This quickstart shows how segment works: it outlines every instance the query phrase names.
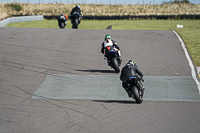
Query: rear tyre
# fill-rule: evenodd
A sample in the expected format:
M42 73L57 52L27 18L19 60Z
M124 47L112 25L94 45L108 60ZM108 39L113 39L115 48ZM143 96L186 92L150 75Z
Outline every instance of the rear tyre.
M75 22L75 24L78 25L78 19L76 17Z
M65 28L65 26L64 22L61 22L61 28Z
M72 29L77 29L78 27L78 26L74 24L73 26L72 24Z
M74 29L78 29L78 19L76 17L74 25Z
M137 87L135 86L134 85L131 89L131 90L134 95L136 102L136 103L141 104L143 100L142 97L139 92Z
M112 62L113 68L114 68L116 73L119 73L120 71L118 62L116 58L112 58Z

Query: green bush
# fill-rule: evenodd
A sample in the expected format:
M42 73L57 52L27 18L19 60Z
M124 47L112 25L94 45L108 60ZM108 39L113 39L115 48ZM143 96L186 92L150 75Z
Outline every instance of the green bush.
M20 5L16 4L7 4L4 6L10 7L15 10L17 11L21 11L22 9L22 7Z

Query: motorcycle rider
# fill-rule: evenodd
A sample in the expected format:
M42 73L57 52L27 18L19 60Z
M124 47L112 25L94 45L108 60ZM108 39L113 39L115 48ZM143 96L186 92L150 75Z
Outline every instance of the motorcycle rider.
M60 26L61 25L61 21L60 21L62 17L64 17L65 23L66 26L66 22L68 18L68 15L64 15L63 12L58 18L58 25Z
M82 17L80 6L78 5L76 5L72 10L70 14L71 16L74 12L78 12Z
M129 91L129 89L126 82L129 77L136 77L136 78L140 83L141 81L144 82L143 75L143 73L141 72L136 64L137 63L133 60L129 60L127 64L122 68L121 72L120 79L122 82L122 86L126 91L128 94L130 98L131 96L131 95ZM144 87L143 88L144 90Z
M70 13L70 17L71 16L76 12L80 14L80 16L82 16L80 6L78 5L76 5L72 10ZM71 23L73 23L73 19L71 17Z
M118 53L120 61L120 64L122 62L120 48L114 40L111 40L111 36L109 35L105 35L105 39L104 37L105 41L102 43L101 48L101 53L104 54L104 58L107 62L108 60L109 62L107 54L109 51L109 50L105 48L107 47L111 47L110 50L113 50L115 46L116 49L118 49Z

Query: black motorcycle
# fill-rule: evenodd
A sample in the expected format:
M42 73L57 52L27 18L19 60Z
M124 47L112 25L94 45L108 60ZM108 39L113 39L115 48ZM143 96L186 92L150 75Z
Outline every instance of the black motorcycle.
M111 50L107 53L108 61L108 65L115 70L116 73L119 73L120 72L120 68L118 67L122 64L121 63L118 53L118 50L114 48L115 49ZM105 47L108 49L110 49L110 47Z
M144 90L142 83L139 81L138 81L136 77L129 77L126 81L127 87L128 87L127 91L131 96L132 98L136 100L136 103L141 104L143 100Z
M66 21L67 21L65 17L66 16L59 16L58 20L58 24L60 28L64 29L66 25Z
M71 17L72 29L78 29L78 25L80 24L82 16L81 18L81 16L78 12L74 12L71 16L70 19Z

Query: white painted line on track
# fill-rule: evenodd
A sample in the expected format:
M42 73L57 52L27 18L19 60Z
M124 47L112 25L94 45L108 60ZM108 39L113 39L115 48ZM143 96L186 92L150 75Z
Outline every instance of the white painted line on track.
M197 67L197 72L200 79L200 67Z
M173 31L176 35L181 43L181 45L185 53L185 55L188 61L191 68L191 73L193 78L197 85L198 91L199 89L199 95L200 93L200 84L198 80L197 79L196 73L194 67L194 66L191 59L190 58L189 54L186 48L185 44L182 39L176 32L176 31L173 30Z

